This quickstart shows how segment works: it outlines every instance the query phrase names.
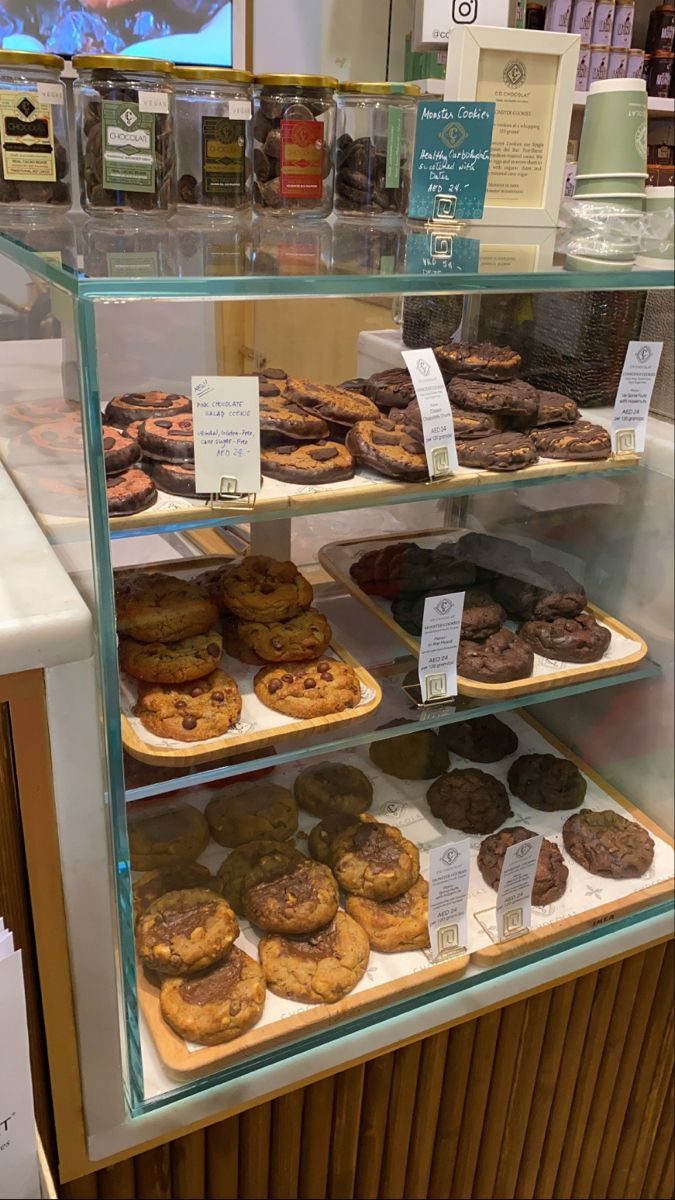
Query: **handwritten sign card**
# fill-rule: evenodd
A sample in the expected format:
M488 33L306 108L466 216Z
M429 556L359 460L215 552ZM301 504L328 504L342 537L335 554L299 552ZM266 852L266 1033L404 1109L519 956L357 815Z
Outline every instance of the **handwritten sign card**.
M481 219L483 213L489 166L495 110L495 102L424 100L418 105L409 216L413 220Z
M249 376L192 376L196 492L216 495L232 493L241 494L258 492L261 483L260 464L259 408L258 378Z

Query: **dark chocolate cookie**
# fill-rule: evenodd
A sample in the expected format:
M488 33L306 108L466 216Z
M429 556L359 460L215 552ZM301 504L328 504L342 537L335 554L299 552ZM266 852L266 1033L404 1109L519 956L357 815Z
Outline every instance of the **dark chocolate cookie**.
M534 617L547 620L559 617L574 617L582 612L587 602L586 592L579 583L574 590L561 591L550 591L508 576L503 576L494 581L492 588L493 595L511 617L520 620L527 620Z
M382 417L376 420L360 421L348 431L346 445L358 462L388 477L408 481L418 481L429 479L423 438L414 428Z
M457 671L460 676L486 683L500 683L531 676L534 663L534 656L528 645L509 629L502 628L482 642L461 639L458 650L457 661Z
M532 904L536 906L548 905L559 899L565 892L569 871L556 844L548 839L544 838L541 846L532 893ZM536 833L521 826L515 826L500 831L486 838L480 846L477 860L479 869L486 883L497 891L499 884L505 853L510 846L536 836Z
M593 461L607 459L611 453L611 442L609 434L602 426L583 420L571 425L531 430L530 435L535 446L542 456L567 461Z
M139 461L141 457L141 452L137 444L124 430L119 430L112 426L104 425L102 429L102 438L105 466L105 472L107 476L114 475L129 468Z
M607 627L599 624L589 612L583 612L574 618L559 617L549 621L541 620L531 620L521 625L518 631L518 637L539 655L556 661L582 663L592 662L600 660L611 643L611 633Z
M511 792L529 806L541 811L549 812L580 807L586 795L586 780L573 762L551 754L530 754L521 756L512 763L508 773L508 784Z
M105 423L120 427L124 427L136 421L143 421L154 416L173 416L191 411L191 402L185 395L156 391L127 393L113 397L104 410L103 416Z
M304 379L290 378L287 384L285 396L302 408L326 420L347 426L353 426L357 421L377 419L378 409L372 401L361 394L325 384L317 384Z
M339 443L323 440L314 443L308 442L280 443L276 445L261 448L261 470L263 475L284 481L299 484L319 484L352 478L355 470L354 458L348 449Z
M373 741L369 747L370 760L384 772L397 778L410 780L431 779L447 769L449 762L449 755L436 731L429 729L423 729L391 738ZM392 726L398 722L391 722Z
M521 364L521 357L517 352L506 346L502 347L487 343L474 344L470 343L451 343L434 347L434 353L445 379L460 375L479 379L498 380L511 379L516 375Z
M402 594L409 593L462 590L475 582L476 574L474 565L453 554L454 544L445 542L434 548L421 547L413 542L400 542L388 544L366 552L350 566L350 573L362 590L369 594L378 595L392 599Z
M449 828L457 829L470 834L482 834L492 832L513 815L509 805L508 794L502 782L493 776L474 768L452 769L434 781L428 790L426 796L431 812Z
M499 574L516 575L520 578L524 577L523 572L532 566L531 551L526 547L509 540L482 533L471 531L462 535L454 545L457 556L475 563L480 569L494 575Z
M538 397L539 405L536 421L532 423L537 427L543 427L573 424L579 420L579 410L576 402L572 399L559 393L546 391L539 391Z
M533 443L527 435L514 431L507 431L489 435L478 440L466 441L456 440L458 463L462 467L484 469L492 471L515 471L531 465L537 461L538 455Z
M600 876L619 879L639 877L644 874L654 859L654 840L643 827L611 809L599 811L582 809L567 819L563 827L563 842L566 850L576 862L590 872Z
M261 389L260 408L260 432L276 434L302 441L316 441L328 436L329 426L322 418L301 408L292 401L282 397L275 385L271 381L269 386L274 387L277 393L277 397L265 397Z
M478 587L471 587L466 590L461 625L461 637L482 641L501 628L505 618L504 610L485 590ZM426 595L443 594L443 588L436 591L418 596L402 596L392 601L392 616L406 631L417 637L421 635Z
M153 482L147 474L141 468L135 467L122 473L108 478L106 486L108 513L110 517L128 515L147 509L157 500L157 492Z
M484 763L496 762L515 752L518 746L518 736L505 724L492 715L487 715L469 720L452 723L441 727L438 732L443 743L451 753L455 753L473 762Z
M458 408L467 412L485 413L505 419L512 428L525 428L535 424L538 410L538 393L534 387L522 380L513 380L509 382L501 383L458 378L451 381L448 385L448 394L452 403Z
M150 469L153 481L159 489L169 493L182 496L208 499L208 494L197 494L194 463L176 463L154 462Z
M180 415L173 417L165 417L151 418L145 421L138 432L138 443L145 456L161 461L172 462L194 462L194 452L193 420L191 415Z
M415 400L415 389L408 371L406 367L388 369L375 373L368 379L364 393L369 397L382 409L386 411L392 408L402 409Z

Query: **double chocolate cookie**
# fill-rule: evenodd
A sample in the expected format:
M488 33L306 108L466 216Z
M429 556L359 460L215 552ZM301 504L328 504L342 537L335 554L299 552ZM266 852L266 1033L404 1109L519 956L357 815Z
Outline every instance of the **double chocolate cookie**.
M138 444L146 457L163 461L183 463L194 461L194 446L193 419L191 415L180 415L169 417L155 417L145 420L138 431Z
M372 803L373 791L371 782L361 770L350 765L328 761L308 766L297 776L294 785L294 792L297 803L303 810L322 818L335 812L357 816L366 811Z
M153 417L167 416L171 417L191 411L191 401L184 395L154 390L147 392L127 393L115 396L109 402L104 409L103 418L107 424L123 428L137 421L144 421Z
M611 809L599 811L582 809L567 819L563 827L563 841L565 848L573 859L591 873L601 876L618 879L635 878L644 874L652 863L654 854L654 840L644 828Z
M400 368L390 368L374 374L368 379L364 389L364 394L368 396L376 403L378 407L386 412L392 408L403 409L411 403L416 405L414 384L406 367Z
M426 795L431 812L449 828L458 829L469 834L480 834L492 832L513 815L509 803L507 791L501 781L477 768L452 769L433 782Z
M476 582L476 572L474 565L455 555L455 544L443 543L433 549L418 546L415 542L396 542L364 552L350 567L350 574L365 593L391 599L403 594L413 594L461 590Z
M114 475L127 470L139 461L141 457L141 451L136 443L125 430L119 430L112 426L103 425L102 430L102 441L106 476Z
M579 410L576 402L572 399L559 393L546 391L538 391L538 409L536 420L532 423L537 427L542 427L575 424L579 419Z
M461 625L461 637L482 641L500 629L505 619L505 613L501 606L481 587L471 587L466 590ZM426 595L417 597L403 596L392 601L392 614L395 620L408 632L417 637L421 636ZM442 594L442 591L430 594Z
M208 493L197 493L194 463L170 463L157 461L152 464L150 468L153 481L160 490L176 495L198 498L208 499Z
M261 395L259 412L260 416L260 429L262 434L272 434L296 440L313 442L329 437L329 424L322 418L304 409L281 395L277 385L271 381L260 382ZM277 397L265 397L263 387L272 388Z
M537 450L544 457L567 461L596 461L608 458L611 453L611 441L609 433L600 425L584 420L580 420L573 424L560 427L535 428L530 430L530 435Z
M471 440L484 437L490 434L498 432L501 428L502 424L499 418L482 411L464 411L460 408L451 404L454 431L456 438L464 440ZM422 420L418 402L415 398L400 413L401 421L414 427L421 431L422 427Z
M108 514L110 517L131 515L151 507L157 501L157 490L153 481L144 470L135 467L110 477L106 478L106 493Z
M538 392L533 386L521 380L515 380L505 383L494 383L460 378L451 381L448 385L448 394L451 401L458 409L492 415L505 421L513 428L524 428L535 424L538 410Z
M354 457L347 447L336 442L323 440L313 443L278 443L261 447L261 470L263 475L286 482L307 485L328 483L352 478L355 471Z
M491 714L442 726L438 732L442 742L449 751L473 762L482 763L494 763L515 752L518 746L518 738L511 728Z
M457 440L456 445L459 465L463 467L505 472L518 470L534 464L539 457L530 436L514 431L506 431L488 435L476 440L467 441Z
M555 902L564 894L569 871L556 844L548 839L544 838L541 845L532 893L532 904L536 906L544 906ZM478 854L478 867L486 883L497 891L498 889L506 850L511 846L537 836L534 832L522 826L515 826L500 831L486 838L481 844Z
M532 754L520 756L512 763L508 773L508 782L511 792L529 806L540 811L549 812L577 808L583 803L586 793L586 780L574 763L551 754Z
M502 628L481 642L464 639L460 640L457 657L457 671L460 676L486 683L500 683L531 676L534 664L534 656L532 650L522 639L507 628Z
M518 632L518 637L539 655L556 661L582 663L594 662L601 659L611 643L611 632L606 626L599 624L589 612L581 612L577 617L571 618L559 617L552 620L531 620L521 625Z
M507 576L503 576L494 581L492 588L493 596L503 607L509 616L522 621L534 618L549 620L558 617L574 617L582 612L587 602L586 592L581 585L570 579L570 587L563 591L551 590Z
M506 346L497 346L490 343L453 343L435 346L434 352L443 375L448 379L458 375L490 380L503 380L515 378L521 364L521 357L517 352Z
M378 414L377 406L368 398L352 391L347 391L331 385L314 383L308 380L292 378L288 381L285 395L300 407L330 422L345 426L353 426L357 421L377 419Z
M430 729L421 730L371 742L369 746L369 757L382 771L396 778L409 780L432 779L445 770L449 763L449 755L438 731Z
M387 417L374 420L361 420L350 429L346 438L346 446L358 462L388 477L411 482L425 480L429 477L423 438L413 426L397 423Z

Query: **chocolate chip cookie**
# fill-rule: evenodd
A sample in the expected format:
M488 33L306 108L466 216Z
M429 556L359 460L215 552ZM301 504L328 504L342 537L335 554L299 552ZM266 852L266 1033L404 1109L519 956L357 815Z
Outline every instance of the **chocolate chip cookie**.
M456 444L459 466L505 472L519 470L535 463L539 458L532 440L528 435L514 431L506 431L500 433L492 434L478 440L466 441L457 440Z
M218 619L218 611L214 603L205 597L197 583L177 576L153 572L124 572L115 577L115 595L118 635L144 642L174 642L198 634L207 633Z
M140 460L141 452L135 441L123 430L119 430L111 426L103 425L102 430L102 441L104 456L105 472L107 476L113 476L127 470Z
M216 670L200 680L173 685L141 684L134 712L146 729L160 737L189 742L201 741L224 734L236 723L241 712L241 698L236 681L222 670Z
M448 827L470 834L480 834L492 832L512 815L506 790L499 779L475 768L452 769L434 781L428 790L426 796L431 812Z
M413 426L397 423L388 418L382 417L373 421L360 421L349 430L346 439L346 446L358 462L388 477L412 482L429 478L423 438Z
M334 811L329 813L316 825L312 829L309 834L308 843L309 852L312 858L321 863L329 863L332 843L337 835L354 824L356 819L353 814Z
M267 662L275 663L311 660L321 655L329 647L332 636L331 626L323 614L311 606L297 616L285 621L265 623L261 622L233 620L225 623L225 644L228 652L239 658L244 650L249 652L243 660L259 664Z
M481 587L470 587L465 591L461 627L461 636L479 641L483 640L500 629L505 619L505 613L502 607ZM416 597L403 596L392 601L392 616L406 631L417 637L421 636L426 595Z
M572 586L567 591L553 591L507 576L503 576L494 581L492 588L493 595L511 617L520 620L526 620L534 617L546 620L561 616L574 617L581 613L587 602L586 592L581 584L571 581Z
M222 793L209 801L205 813L214 840L225 847L235 847L257 840L273 840L284 841L293 835L298 826L298 814L296 800L288 789L273 783L256 781L224 788Z
M251 872L255 870L255 882L261 882L266 878L277 878L287 870L291 869L305 858L292 841L282 841L266 839L252 841L240 846L227 856L218 869L218 877L221 883L223 894L237 914L243 915L243 893Z
M341 999L353 989L365 973L370 953L369 939L361 926L344 912L338 911L330 924L314 933L296 938L268 935L262 938L259 944L259 957L267 985L276 995L303 1003L332 1003Z
M188 978L164 979L160 992L160 1010L165 1021L182 1037L189 1041L205 1045L214 1045L231 1041L256 1024L262 1014L265 1001L265 982L263 973L258 963L234 945L224 960L210 970Z
M145 871L186 862L192 862L201 855L209 841L208 825L202 813L192 805L174 802L164 807L161 812L144 810L130 814L128 821L128 833L131 864L132 869Z
M563 844L573 860L590 872L600 876L619 879L639 877L645 873L652 863L654 854L654 840L643 827L611 809L599 811L582 809L567 819L563 827Z
M378 415L377 406L368 398L352 391L346 391L330 385L313 383L308 380L293 378L287 384L286 396L302 408L331 422L346 426L351 426L361 420L375 420Z
M395 899L380 901L371 900L360 896L348 896L346 902L347 912L365 931L371 948L379 952L392 953L426 948L429 944L428 915L428 883L420 876L410 889Z
M291 561L282 561L259 555L249 555L238 564L228 566L215 578L212 594L221 610L243 620L268 622L283 621L296 616L311 605L314 590Z
M597 661L602 658L611 642L611 632L607 627L598 623L590 613L583 612L574 618L559 617L549 621L539 620L531 620L521 625L518 631L519 638L538 654L549 659L565 662L585 663Z
M450 378L458 375L490 380L502 380L515 378L521 364L521 356L508 346L497 346L490 343L453 343L435 346L434 351L438 363L445 378Z
M487 683L500 683L531 676L534 664L534 656L529 646L509 629L504 627L481 642L461 638L458 650L457 661L458 676Z
M151 507L157 501L157 490L151 478L141 468L132 468L126 471L106 479L106 493L108 514L110 517L131 515Z
M321 440L317 442L301 443L279 443L261 448L261 470L263 475L287 482L306 485L328 483L352 478L355 471L355 463L353 455L345 446L333 441Z
M193 463L177 463L153 462L150 468L152 478L157 488L174 495L207 499L210 493L196 493L196 477Z
M260 416L260 432L281 435L288 438L313 442L328 437L329 427L326 421L289 400L281 395L277 386L270 382L265 386L273 388L273 396L263 396L263 383L261 383Z
M422 729L395 737L373 741L369 746L369 758L384 772L397 778L413 780L434 778L448 767L449 756L437 732L431 729Z
M530 807L546 812L577 808L583 803L587 787L586 780L573 762L551 754L531 754L521 756L512 763L508 773L508 784L511 792Z
M544 837L541 846L532 893L532 904L536 906L544 906L555 902L564 894L569 873L558 846ZM510 846L527 840L537 834L521 826L513 826L491 835L482 842L479 849L477 861L479 869L486 883L497 891L506 851Z
M329 813L336 812L357 816L366 811L372 803L373 787L367 776L356 767L338 762L320 762L306 767L296 778L294 784L294 794L300 808L320 818L326 817Z
M303 664L291 664L271 665L261 669L254 678L254 693L263 704L287 715L299 718L310 718L327 715L358 707L361 695L359 680L352 667L338 659L330 658L320 658Z
M173 865L155 869L148 872L133 884L134 909L137 916L144 912L150 904L167 893L187 889L207 889L221 894L221 884L219 879L213 876L207 867L195 862L178 862Z
M611 453L611 441L609 433L600 425L581 420L574 424L561 427L535 428L530 430L530 436L538 452L546 458L568 461L596 461L608 458Z
M493 383L468 379L457 378L448 383L448 394L453 405L462 410L492 415L508 423L511 428L524 428L535 424L538 411L538 392L533 386L522 380L513 380L507 383Z
M106 423L122 428L136 421L144 421L151 417L174 416L191 411L191 402L185 395L153 390L148 392L127 393L113 397L104 410L103 417Z
M239 926L235 915L228 902L208 888L197 888L167 892L151 903L137 921L136 934L139 957L146 968L168 975L186 975L206 969L221 960L233 944L239 933Z
M515 752L518 746L518 737L509 726L490 714L468 720L456 722L443 726L437 732L443 744L449 751L473 762L482 763L494 763Z
M142 643L129 638L120 638L118 649L120 667L134 678L153 683L177 683L199 679L211 673L219 663L222 655L222 639L218 631L212 630L205 634L199 634L171 643Z
M149 458L167 462L188 463L194 462L194 442L193 419L191 414L168 417L151 418L143 422L138 432L138 444L145 456Z
M416 847L394 826L378 822L366 817L361 819L336 836L330 846L329 863L341 887L348 893L378 900L393 899L411 887L419 876L419 855Z
M307 859L296 865L284 868L284 873L272 879L266 877L260 882L252 882L256 877L255 869L249 874L242 893L244 913L252 923L269 933L284 934L308 934L320 929L333 920L338 909L339 893L335 878L327 866Z
M533 423L536 427L543 427L573 424L579 420L579 410L576 402L572 399L559 393L546 391L538 391L538 411L536 419Z

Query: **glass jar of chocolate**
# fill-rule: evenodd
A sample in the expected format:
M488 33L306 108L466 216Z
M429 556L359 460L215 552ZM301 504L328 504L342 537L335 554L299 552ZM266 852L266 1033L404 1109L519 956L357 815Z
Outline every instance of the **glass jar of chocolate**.
M173 64L160 59L103 54L74 56L73 62L79 74L74 86L76 96L81 202L84 210L92 216L119 213L166 215L175 209L175 164Z
M69 162L64 88L60 76L64 63L57 55L0 49L0 203L22 209L69 208L71 199Z
M370 82L360 83L346 82L339 85L335 163L335 211L342 215L364 217L405 216L409 198L413 148L419 87L410 83Z
M235 215L251 206L252 114L252 75L245 71L205 66L182 66L175 69L177 177L177 202L180 209L202 212Z
M253 130L254 142L253 167L254 176L253 203L257 213L301 217L325 217L331 213L333 196L333 148L335 129L335 89L338 81L333 77L316 75L265 74L256 77Z

